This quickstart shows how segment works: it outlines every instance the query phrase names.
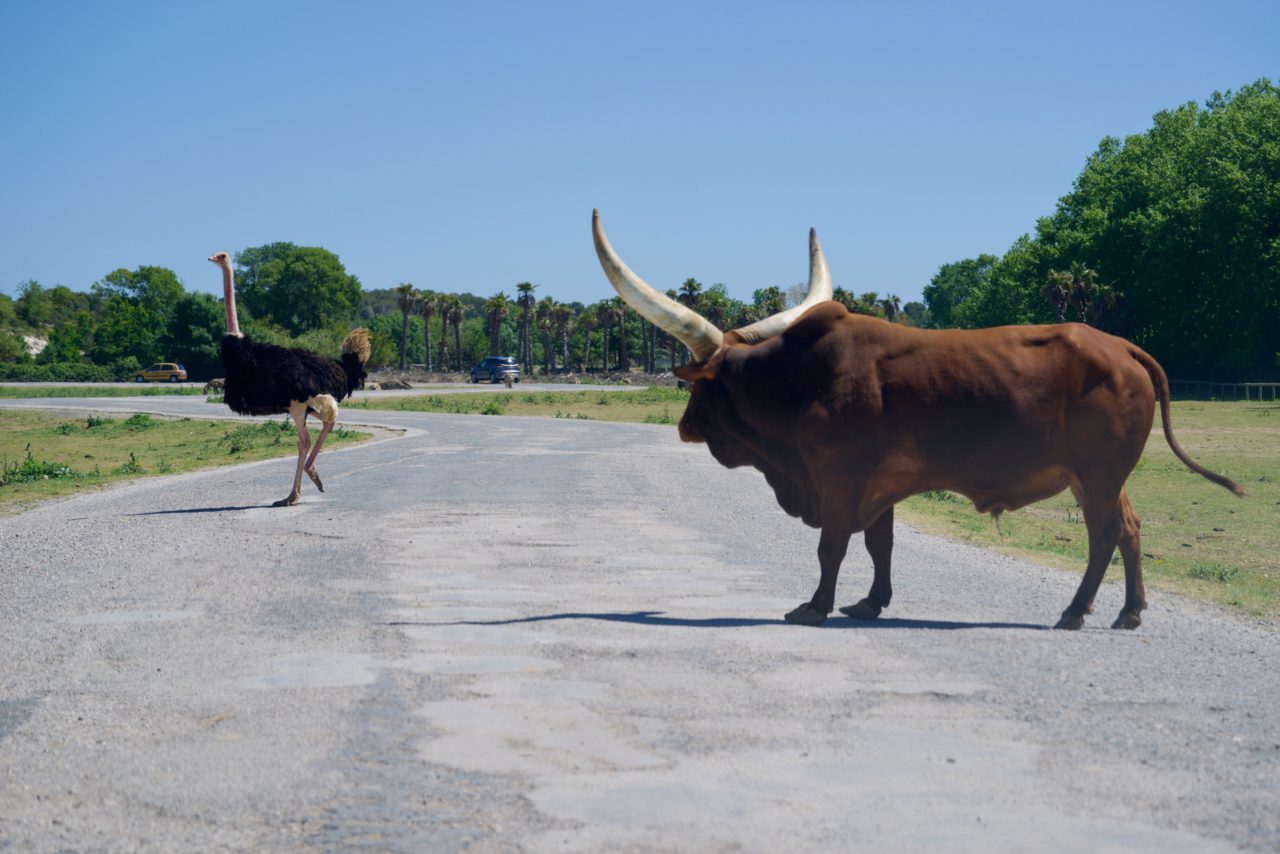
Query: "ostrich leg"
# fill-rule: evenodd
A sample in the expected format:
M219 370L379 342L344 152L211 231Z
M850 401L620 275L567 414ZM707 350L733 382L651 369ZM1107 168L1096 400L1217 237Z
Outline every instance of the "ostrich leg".
M315 462L326 438L334 426L335 421L328 421L323 423L321 431L305 463L304 470L319 490L322 494L324 490L322 482L315 468Z
M290 407L289 412L295 423L298 434L298 457L292 491L287 497L273 503L273 507L291 506L297 502L300 496L301 480L310 447L310 438L306 425L307 407L305 403L294 401Z

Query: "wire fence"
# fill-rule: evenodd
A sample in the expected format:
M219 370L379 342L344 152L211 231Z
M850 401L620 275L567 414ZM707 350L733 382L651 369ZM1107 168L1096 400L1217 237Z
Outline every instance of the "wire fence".
M1179 380L1169 379L1172 397L1179 399L1202 400L1250 400L1280 402L1280 383L1228 383L1193 380Z

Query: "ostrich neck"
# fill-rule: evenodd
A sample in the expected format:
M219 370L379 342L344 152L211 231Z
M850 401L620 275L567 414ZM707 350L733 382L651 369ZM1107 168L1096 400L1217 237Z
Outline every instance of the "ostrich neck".
M223 266L224 297L227 325L227 334L238 337L242 335L239 329L235 300L233 273L231 268L229 264Z

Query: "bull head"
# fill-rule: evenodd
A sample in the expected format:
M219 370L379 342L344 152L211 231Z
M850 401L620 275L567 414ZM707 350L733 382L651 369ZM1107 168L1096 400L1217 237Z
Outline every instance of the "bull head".
M830 274L814 230L810 230L810 277L808 294L800 304L750 325L725 333L693 310L655 290L618 258L605 235L597 209L593 214L593 236L599 260L612 286L629 306L651 322L685 344L698 362L708 363L722 347L735 343L753 344L779 334L814 305L832 299L832 287Z

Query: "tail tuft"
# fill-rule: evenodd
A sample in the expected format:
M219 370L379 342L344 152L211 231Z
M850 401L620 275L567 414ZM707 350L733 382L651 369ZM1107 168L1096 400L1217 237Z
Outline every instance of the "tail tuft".
M341 361L347 377L348 395L364 386L364 380L367 375L364 366L370 357L371 347L369 333L366 328L361 327L351 331L344 340L341 347L342 352Z
M344 340L341 346L341 351L343 355L352 354L356 356L360 365L367 364L371 351L370 335L366 328L360 327L352 330Z

